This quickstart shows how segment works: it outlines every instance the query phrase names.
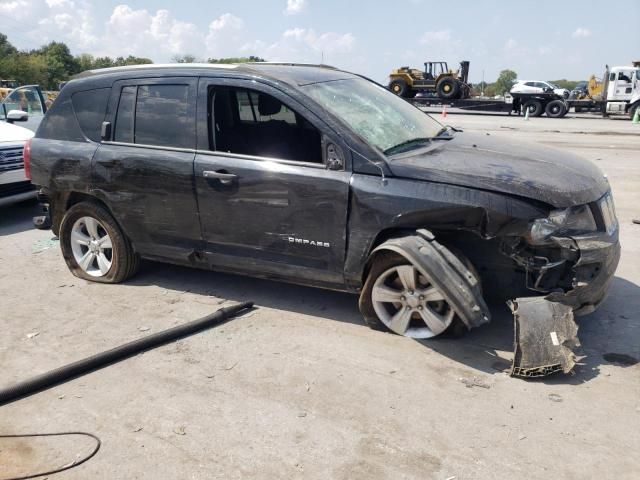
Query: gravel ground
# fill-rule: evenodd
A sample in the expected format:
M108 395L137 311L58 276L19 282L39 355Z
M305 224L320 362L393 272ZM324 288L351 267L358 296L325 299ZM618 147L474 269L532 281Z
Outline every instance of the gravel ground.
M80 281L68 272L50 232L32 230L29 218L38 211L33 202L0 209L0 384L8 384L133 339L208 314L223 304L253 299L259 308L215 329L157 349L31 397L0 408L0 434L81 430L100 436L103 448L89 462L54 477L62 479L287 478L386 479L414 478L455 479L560 478L638 479L640 439L640 365L631 363L640 356L640 226L631 222L640 216L640 127L629 122L583 116L560 119L451 115L445 121L468 130L485 130L494 135L538 142L575 152L596 163L610 176L621 224L622 258L610 296L596 313L579 319L583 358L574 375L527 381L508 377L513 331L507 308L498 305L493 322L458 340L445 339L422 342L370 330L360 321L356 296L147 262L138 276L123 285L107 286ZM0 440L0 479L69 463L93 449L91 440L82 436L33 440Z

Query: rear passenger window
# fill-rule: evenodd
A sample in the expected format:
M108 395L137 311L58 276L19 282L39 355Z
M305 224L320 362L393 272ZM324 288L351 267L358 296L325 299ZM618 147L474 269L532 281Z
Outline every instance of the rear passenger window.
M190 134L187 134L189 125L193 123L187 118L188 98L188 85L150 85L148 86L139 86L136 105L135 124L135 143L187 148L192 147Z
M189 87L185 85L141 85L124 87L121 92L116 120L114 140L121 142L174 147L181 148L193 148L193 133L194 119L188 116L188 101Z
M101 126L104 119L111 88L102 88L78 92L73 94L72 99L73 108L82 131L86 137L95 142L99 142L101 138Z

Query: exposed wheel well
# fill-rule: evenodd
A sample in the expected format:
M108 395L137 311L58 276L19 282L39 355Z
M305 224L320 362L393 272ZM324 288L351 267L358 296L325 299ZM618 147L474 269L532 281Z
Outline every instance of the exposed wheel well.
M53 203L52 220L52 230L54 234L59 235L59 228L66 211L74 205L84 201L90 201L100 205L113 215L109 207L102 201L96 197L85 193L72 191L73 192L67 192L57 195Z
M513 261L501 252L500 247L501 240L497 238L487 240L472 231L431 228L423 226L432 233L439 243L453 252L457 252L463 261L468 261L467 267L471 266L481 282L484 292L492 302L500 301L520 295L525 291L521 288L526 284L523 274ZM368 259L362 273L362 282L365 282L373 263L382 251L371 253L375 248L392 238L415 234L417 228L392 228L380 231L371 246Z

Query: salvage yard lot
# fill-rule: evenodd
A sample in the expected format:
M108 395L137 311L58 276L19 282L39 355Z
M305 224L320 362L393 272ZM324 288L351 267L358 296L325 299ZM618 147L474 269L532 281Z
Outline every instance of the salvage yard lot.
M510 378L506 372L512 355L513 328L506 305L494 306L495 320L460 339L415 340L369 330L361 321L356 296L147 262L136 277L123 285L103 285L79 280L70 274L50 233L31 229L30 220L38 208L31 203L0 209L0 384L8 384L145 335L203 316L228 303L253 300L259 308L214 329L157 349L0 409L0 434L84 430L100 437L104 445L90 462L55 477L61 479L118 478L302 478L375 479L382 478L491 479L514 478L637 478L640 443L640 364L633 364L640 356L640 226L631 222L640 216L640 125L582 115L559 119L466 115L449 115L446 123L511 139L534 141L576 153L596 163L610 177L621 227L622 258L608 299L596 313L578 319L583 359L573 376L558 375L534 382ZM8 453L0 438L0 466L10 457L9 472L47 470L27 444ZM42 441L38 447L59 459L54 465L67 464L92 449L88 441Z

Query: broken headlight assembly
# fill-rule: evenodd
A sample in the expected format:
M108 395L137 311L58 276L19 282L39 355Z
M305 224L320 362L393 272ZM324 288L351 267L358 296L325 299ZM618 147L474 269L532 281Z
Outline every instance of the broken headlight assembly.
M532 245L543 245L548 243L552 236L567 235L598 231L597 225L591 209L587 204L574 207L551 211L548 217L534 220L531 225L529 235L529 240Z

